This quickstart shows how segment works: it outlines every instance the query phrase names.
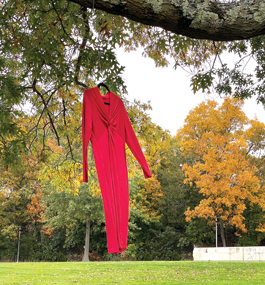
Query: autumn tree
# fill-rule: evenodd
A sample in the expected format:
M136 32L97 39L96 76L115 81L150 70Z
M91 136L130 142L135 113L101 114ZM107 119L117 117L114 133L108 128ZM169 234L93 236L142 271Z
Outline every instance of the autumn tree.
M67 150L62 139L62 147L57 146L56 140L48 139L46 143L49 149L44 151L42 156L43 162L42 172L39 177L45 187L44 195L42 199L44 204L45 212L43 216L43 223L45 231L51 231L56 233L59 229L65 229L66 233L65 247L69 248L69 245L74 245L74 240L78 240L80 246L80 237L75 236L82 231L82 225L86 228L84 261L88 261L89 243L90 235L95 238L95 233L90 231L91 226L96 233L101 226L103 217L102 199L91 147L89 144L88 152L89 168L88 170L89 182L81 186L82 174L82 164L77 162L81 159L81 140L75 142L75 156L78 161L72 161L65 159ZM145 150L147 160L154 175L151 179L145 180L140 166L132 154L128 147L126 148L128 165L128 172L130 184L130 215L131 225L129 234L132 238L137 239L133 225L134 216L147 223L157 223L159 219L158 212L162 195L160 184L155 176L160 160L160 154L165 149L167 144L168 132L164 131L152 122L150 116L145 112L151 106L138 102L130 103L125 100L125 104L128 109L128 113L141 144ZM101 239L97 241L91 239L91 245L90 251L96 249L103 254L106 249Z
M74 233L84 226L85 232L81 239L83 243L84 250L83 261L89 261L89 254L90 232L91 223L96 221L101 224L103 217L103 210L100 190L95 167L93 160L92 150L90 146L88 151L89 161L89 182L81 186L82 176L82 164L72 160L65 159L67 152L67 148L58 147L55 140L46 140L49 147L49 155L45 157L45 161L40 173L39 178L42 182L44 190L43 192L42 203L45 210L42 216L42 220L44 231L52 233L62 229L66 231L66 235L64 247L68 248L81 242L79 237L78 242L74 242L75 237ZM80 155L75 157L80 160L82 144L79 139L75 144L75 152Z
M20 163L24 166L22 167L4 167L0 168L0 234L1 240L0 244L1 252L0 257L3 257L4 252L8 252L7 257L13 259L15 255L17 246L17 239L19 226L21 226L24 233L32 231L33 233L37 223L36 222L40 217L42 208L29 214L28 209L33 197L37 195L38 191L41 191L41 185L38 180L39 168L37 157L32 153L28 153L27 155L21 155ZM11 248L13 248L13 252L9 252Z
M128 114L141 146L144 151L145 157L153 175L150 179L145 180L142 174L142 170L139 164L127 146L126 150L128 166L128 175L134 185L138 185L136 189L130 195L130 207L141 209L143 213L154 217L158 215L159 203L162 197L161 187L157 177L157 171L163 156L170 142L170 136L168 131L164 131L161 127L152 122L150 115L148 115L146 111L152 107L148 104L144 104L136 101L134 103L128 105Z
M121 74L123 70L116 58L115 46L123 47L128 51L140 46L144 47L144 54L154 59L157 65L162 66L169 65L169 56L173 58L175 67L191 68L195 70L192 85L195 92L200 89L207 91L213 85L219 93L229 93L233 91L232 84L238 87L237 94L242 97L257 96L261 103L263 99L262 75L263 55L263 36L248 41L228 43L194 39L179 35L177 31L164 30L134 22L124 17L109 14L96 9L104 9L112 13L116 11L135 11L135 9L123 9L129 5L134 5L130 2L121 3L94 1L94 9L90 9L93 5L93 1L67 1L63 0L54 2L46 0L40 2L36 0L31 2L19 1L3 1L1 5L1 56L0 60L1 100L1 129L0 144L2 163L6 164L19 159L19 152L26 149L26 142L29 141L31 146L33 142L40 141L45 150L47 134L51 133L59 145L65 140L69 159L75 160L74 146L75 136L80 134L80 127L77 123L77 118L80 118L80 105L83 89L94 85L103 79L113 91L122 97L126 90ZM242 16L250 21L247 15L254 15L253 23L262 25L262 1L253 2L251 8L245 6L243 1L229 3L191 0L164 5L145 1L134 2L138 6L153 11L159 18L165 9L176 16L180 27L184 27L182 21L196 33L200 29L193 26L195 23L203 25L209 23L209 16L217 25L210 25L210 29L217 28L217 33L222 31L218 25L224 25L224 31L238 22L242 31ZM254 78L240 70L241 61L232 69L220 58L223 51L228 51L243 59L249 54L257 63L255 75L260 83L253 87ZM18 118L31 115L32 121L31 125L26 131L18 123ZM14 134L14 138L7 143L6 136ZM203 15L207 15L207 21L199 21ZM224 19L218 20L219 12L223 15ZM211 29L208 35L215 35ZM254 33L244 39L258 34ZM30 108L22 108L26 105ZM259 25L258 31L262 30Z
M19 2L3 1L0 6L2 27L1 32L1 55L0 65L1 95L0 114L2 123L0 129L0 155L1 167L24 168L24 161L19 162L22 154L35 150L38 165L45 177L42 177L42 184L46 184L47 179L57 183L57 190L70 191L73 195L78 193L81 180L80 176L82 163L81 154L82 137L81 132L82 93L85 88L93 85L104 75L105 81L115 93L119 85L124 89L120 75L122 68L116 60L113 50L115 43L111 43L110 39L100 40L100 45L105 51L100 60L99 40L96 33L101 30L100 23L92 33L92 22L100 21L100 15L91 18L92 14L80 6L66 1L58 1L54 3L49 1L39 2ZM28 210L31 217L40 201L32 199ZM115 77L115 81L107 80ZM87 217L87 226L90 221ZM86 248L88 257L88 245Z
M141 122L133 112L135 107L125 101L126 88L122 76L123 67L119 64L115 52L117 46L122 47L127 51L134 50L141 46L144 50L143 54L154 59L156 66L168 66L173 59L174 68L181 67L193 73L192 88L194 92L201 90L208 92L213 87L218 94L236 94L242 98L257 96L258 102L264 103L264 47L262 1L257 0L246 6L244 1L225 2L221 1L175 1L165 4L161 2L138 0L119 3L115 1L65 1L36 0L30 1L1 1L0 10L0 117L0 157L1 167L16 168L23 167L23 153L28 155L33 149L38 151L35 155L42 167L48 164L48 159L55 152L54 141L61 152L61 168L50 169L50 178L58 172L63 175L69 174L70 181L66 180L61 183L62 188L71 189L76 193L79 185L73 177L73 171L78 177L81 164L80 148L81 142L81 107L83 90L103 81L124 100L134 126L140 126L137 130L139 137L144 132L160 142L146 145L148 160L154 167L154 174L159 166L156 155L163 147L163 136L154 134L160 130L154 127L149 134L146 127L141 128ZM239 60L231 68L221 55L226 52L236 55ZM141 188L143 196L154 187L158 198L161 191L158 180L152 180L153 185ZM250 59L256 63L254 72L245 73L245 63ZM149 198L148 204L155 208L155 199ZM234 40L230 42L216 42L212 40ZM132 159L129 166L135 165Z
M242 107L243 103L239 100L227 97L221 106L218 106L216 102L209 100L201 104L190 112L185 121L184 127L178 131L177 136L179 139L183 154L187 157L192 158L192 162L183 166L183 170L185 173L185 183L195 184L198 189L199 193L203 194L203 198L197 206L193 208L188 208L185 213L187 222L196 217L203 218L207 220L209 224L214 224L216 217L220 224L223 246L225 246L224 225L232 225L240 232L248 232L244 220L244 213L247 203L259 206L264 212L265 208L264 182L258 178L258 169L250 159L258 153L251 153L251 150L260 151L264 150L264 141L265 125L255 120L249 120L243 112ZM262 220L256 228L257 231L264 231L264 225Z

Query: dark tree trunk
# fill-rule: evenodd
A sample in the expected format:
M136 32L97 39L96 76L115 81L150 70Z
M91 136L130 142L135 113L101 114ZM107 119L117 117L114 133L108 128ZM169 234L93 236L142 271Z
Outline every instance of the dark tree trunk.
M265 34L265 5L264 0L250 0L230 1L224 4L224 1L208 0L140 0L94 0L94 7L112 14L124 16L130 19L147 25L160 27L174 33L198 39L206 39L218 41L226 41L246 39ZM70 0L88 8L92 8L93 0Z
M89 216L86 222L86 231L85 242L84 253L82 261L87 262L89 261L89 248L90 232L90 216Z
M220 219L220 226L221 236L223 247L226 247L226 243L224 231L224 227L222 219Z

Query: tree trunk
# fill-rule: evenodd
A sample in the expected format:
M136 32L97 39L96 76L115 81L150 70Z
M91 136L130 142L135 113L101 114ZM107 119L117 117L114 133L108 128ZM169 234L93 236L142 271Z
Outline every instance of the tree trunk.
M14 215L14 219L13 222L15 226L17 222L16 209L16 204L14 203L12 207L12 208Z
M87 262L89 261L89 247L90 231L90 214L88 218L87 217L86 226L86 233L85 240L84 253L82 261Z
M198 39L205 39L219 41L227 41L247 39L256 36L265 34L265 5L264 0L246 0L223 2L225 1L207 0L129 0L69 0L91 9L94 1L94 8L113 14L127 17L128 19L151 26L157 26L174 33Z
M224 231L224 228L222 219L220 219L220 224L221 236L223 247L226 247L226 243Z

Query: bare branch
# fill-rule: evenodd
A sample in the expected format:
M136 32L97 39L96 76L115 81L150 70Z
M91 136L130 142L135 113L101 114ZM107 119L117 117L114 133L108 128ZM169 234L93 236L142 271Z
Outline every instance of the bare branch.
M45 110L47 109L46 106L48 106L49 102L54 94L55 94L56 90L50 95L50 96L47 101L46 104L46 105L43 109L39 117L37 124L30 130L29 131L28 133L30 133L35 129L37 129L40 121Z
M66 117L66 110L65 101L63 98L63 114L64 120L64 124L67 128ZM68 134L67 135L67 139L69 148L71 155L72 160L74 160L74 158L72 148Z
M54 131L57 141L58 145L60 145L60 139L56 129L53 121L49 110L48 111L48 106L44 98L43 99L43 95L36 89L36 84L37 82L36 77L33 81L32 88L35 93L40 97L43 103L44 107L47 111L47 112L51 126Z

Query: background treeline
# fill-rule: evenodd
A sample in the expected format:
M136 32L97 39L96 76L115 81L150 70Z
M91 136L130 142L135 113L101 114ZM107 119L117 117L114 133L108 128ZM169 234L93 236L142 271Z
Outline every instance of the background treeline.
M256 120L249 120L242 111L242 99L257 96L257 101L264 105L265 36L242 41L220 42L192 39L131 21L125 18L89 9L67 0L53 1L48 0L14 1L1 1L0 10L0 216L0 260L15 260L17 255L18 229L22 228L21 237L20 260L51 260L56 261L88 259L175 260L190 257L194 245L215 245L215 218L218 220L220 245L263 245L265 236L264 219L265 202L264 193L264 125ZM107 253L102 201L91 149L89 149L89 183L82 184L82 133L81 128L82 98L84 89L95 86L103 79L112 91L122 98L153 175L152 179L144 180L141 170L128 148L127 153L130 194L130 214L128 248L122 255L111 255ZM115 52L117 45L128 51L143 47L144 55L153 58L157 66L167 66L171 56L175 68L180 66L193 74L191 84L193 91L215 92L223 95L225 99L220 107L215 101L206 101L190 112L183 126L174 137L151 121L148 111L152 106L138 102L128 102L126 98L126 87L122 77L124 67L119 64ZM222 56L224 52L233 54L238 60L235 65L227 64ZM254 60L255 66L248 75L244 64ZM85 241L90 254L84 250Z
M242 110L242 103L238 99L226 98L221 106L210 100L193 109L187 117L184 125L174 138L152 122L139 102L132 105L128 110L152 173L154 177L145 180L140 167L128 148L127 150L130 193L130 214L128 248L125 252L119 255L112 255L107 253L103 206L91 149L89 147L89 170L90 178L88 183L81 184L82 163L67 160L65 147L58 147L55 140L47 137L47 149L44 153L37 143L34 151L21 155L21 165L13 168L6 167L1 169L0 226L0 255L2 260L15 260L17 256L18 226L22 225L20 256L20 260L36 261L41 260L54 261L81 260L84 256L85 236L90 230L90 259L107 260L178 260L192 257L191 253L194 246L200 245L215 246L215 218L218 218L219 246L250 245L263 245L265 241L264 220L265 195L264 190L264 151L265 125L255 120L248 120ZM81 132L79 128L79 139L75 144L76 158L81 160Z

